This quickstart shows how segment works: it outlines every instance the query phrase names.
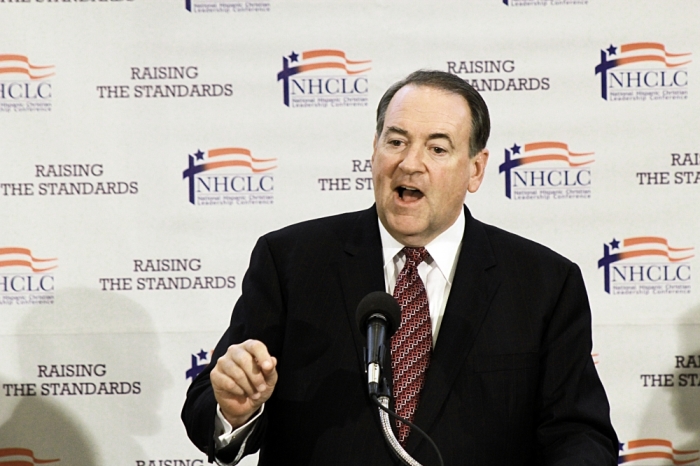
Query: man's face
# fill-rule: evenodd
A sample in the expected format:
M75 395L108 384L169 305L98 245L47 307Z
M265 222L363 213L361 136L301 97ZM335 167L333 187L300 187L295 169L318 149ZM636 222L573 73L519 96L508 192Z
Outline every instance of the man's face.
M467 191L474 193L480 187L489 153L485 148L473 158L469 157L469 140L471 125L471 114L468 104L462 96L430 87L409 85L400 89L391 100L386 112L384 126L380 135L375 138L372 159L372 171L378 215L383 225L393 237L404 245L416 247L424 246L452 225L459 216Z

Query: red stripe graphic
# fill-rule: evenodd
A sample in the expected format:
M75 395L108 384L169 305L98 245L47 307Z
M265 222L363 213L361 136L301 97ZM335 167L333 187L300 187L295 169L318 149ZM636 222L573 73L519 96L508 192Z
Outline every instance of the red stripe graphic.
M366 60L356 61L348 60L344 52L340 50L328 49L319 49L302 52L302 60L325 59L338 59L334 61L324 61L312 63L299 64L298 68L300 72L303 72L327 68L340 69L344 71L349 75L353 75L363 73L369 71L372 67L363 67L359 69L351 68L371 63L371 60Z
M277 159L257 159L252 156L250 150L243 148L232 148L221 148L209 150L207 156L209 160L220 157L227 159L213 162L209 161L205 163L206 170L235 166L240 166L250 168L253 173L261 173L275 169L278 166L270 164L275 163Z
M24 74L32 80L44 79L56 75L53 71L54 65L40 66L31 65L27 56L12 54L0 54L0 75L7 74ZM35 73L37 71L51 69L51 72Z
M302 52L302 59L306 60L307 59L330 56L335 56L344 59L345 63L352 65L356 65L368 63L371 63L371 60L354 61L348 60L344 52L339 50L327 49L317 49L319 50L314 50Z
M674 54L666 52L665 46L661 43L649 42L640 42L636 43L623 44L620 47L621 56L616 59L618 65L623 65L648 61L664 63L665 67L672 68L679 67L689 63L693 60L676 61L682 57L688 57L692 53L686 53ZM636 54L641 51L644 54Z
M5 248L0 248L0 268L5 267L26 267L37 273L45 272L57 268L57 265L53 265L48 267L39 267L38 264L49 262L55 262L57 258L43 259L35 258L29 249L17 247L9 247Z
M570 151L566 143L553 141L543 141L541 142L528 143L524 145L524 156L518 159L523 164L551 161L561 161L566 163L571 167L577 167L587 165L593 163L593 159L584 161L579 159L592 156L594 152L585 152L579 153ZM528 155L538 151L539 155Z
M674 449L671 441L663 439L640 439L636 440L628 441L628 448L638 448L652 446L661 446L666 447L671 449L674 454L681 455L685 455L692 454L700 452L700 450L691 450L683 451Z
M641 244L654 243L660 244L666 246L667 250L671 252L679 252L693 250L695 247L683 248L673 248L668 245L667 239L660 237L645 236L643 237L637 237L627 238L623 240L623 247L633 246Z
M661 43L647 42L640 42L636 43L625 44L621 45L621 53L624 53L637 50L654 49L662 51L666 56L671 57L678 57L692 55L689 53L673 54L666 52L665 46Z
M647 249L635 249L623 251L619 253L620 259L628 259L636 257L651 256L658 256L667 258L669 262L681 262L693 258L695 254L688 254L682 255L678 253L693 251L695 247L683 248L674 248L669 246L667 240L661 237L647 236L642 237L634 237L623 239L623 247L647 246Z
M688 450L684 451L675 449L671 441L660 439L640 439L627 442L627 449L630 452L623 452L620 457L620 464L625 464L636 461L640 461L650 459L663 459L668 460L675 465L685 465L697 462L700 458L698 455L699 450ZM641 450L646 448L646 451L638 451L632 452L632 450Z
M44 460L35 458L32 450L21 448L5 448L0 450L0 465L7 466L31 466L43 464L54 463L60 461L59 459Z

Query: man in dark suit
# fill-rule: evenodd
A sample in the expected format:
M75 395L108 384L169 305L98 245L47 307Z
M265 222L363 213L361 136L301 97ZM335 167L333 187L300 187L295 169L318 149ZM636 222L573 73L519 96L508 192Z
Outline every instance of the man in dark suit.
M413 421L434 439L447 465L617 465L618 440L610 423L608 401L591 359L591 326L589 303L578 266L545 247L475 220L463 204L467 192L475 192L481 183L488 158L489 115L481 96L460 78L442 72L418 71L390 88L379 103L372 166L376 204L370 209L297 224L261 237L254 250L229 327L215 349L211 364L190 386L182 417L193 443L221 463L236 463L243 455L260 450L260 464L387 465L399 463L383 440L377 410L369 401L362 349L365 343L355 321L355 309L366 293L379 290L393 291L409 248L425 248L428 256L418 269L429 302L432 348ZM405 449L422 464L438 464L428 442L412 432L405 441Z

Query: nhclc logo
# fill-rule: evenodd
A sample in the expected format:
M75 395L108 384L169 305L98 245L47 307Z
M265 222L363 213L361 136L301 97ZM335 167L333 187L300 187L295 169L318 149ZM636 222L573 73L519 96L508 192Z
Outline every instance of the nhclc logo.
M644 439L632 440L626 443L620 443L620 453L618 464L643 465L661 464L666 465L696 465L700 457L698 454L700 450L687 450L683 451L675 449L671 441L664 439L655 439ZM648 460L661 460L661 463L651 462Z
M270 172L276 168L276 158L264 159L253 158L249 149L232 147L211 149L205 153L199 150L188 156L188 168L183 171L183 179L188 179L189 193L189 202L195 205L219 205L274 204L274 178Z
M652 236L626 238L621 241L614 239L609 243L605 243L603 247L603 255L598 262L598 268L604 268L604 289L608 294L687 294L691 292L691 267L688 261L694 257L693 251L694 247L677 248L669 246L667 238Z
M51 111L52 88L50 78L55 75L53 65L38 66L31 64L27 56L14 54L0 54L0 112Z
M207 352L202 349L197 353L191 355L191 366L186 371L185 375L186 379L191 381L199 375L209 363L211 355L213 351Z
M499 173L505 173L505 194L508 198L518 200L537 200L591 198L591 173L589 165L593 163L593 152L571 152L566 143L553 141L530 142L521 146L516 143L511 147L505 149L505 160L499 167Z
M60 459L38 459L34 456L34 452L32 450L24 448L2 448L0 451L0 465L13 466L28 466L41 465L60 462Z
M342 50L320 49L316 50L305 51L300 54L293 52L288 56L283 57L283 67L277 76L277 80L283 82L284 104L289 107L340 107L367 106L369 101L368 95L369 83L366 74L370 69L371 60L353 61L347 59L345 54Z
M54 276L49 272L57 268L57 258L45 259L35 258L30 249L18 247L0 247L0 305L53 304L54 298Z
M692 62L689 58L692 53L668 53L663 44L654 42L637 42L622 45L618 47L611 44L608 48L600 51L601 62L595 67L595 74L601 76L601 95L603 99L611 101L648 100L671 100L688 98L688 73L686 65Z

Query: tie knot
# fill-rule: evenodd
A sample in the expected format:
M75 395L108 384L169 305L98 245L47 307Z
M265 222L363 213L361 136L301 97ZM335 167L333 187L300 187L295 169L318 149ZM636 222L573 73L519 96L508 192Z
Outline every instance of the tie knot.
M427 251L424 247L417 247L419 248L411 247L404 247L403 249L406 259L406 263L410 266L417 267L418 265L429 257L429 253Z

